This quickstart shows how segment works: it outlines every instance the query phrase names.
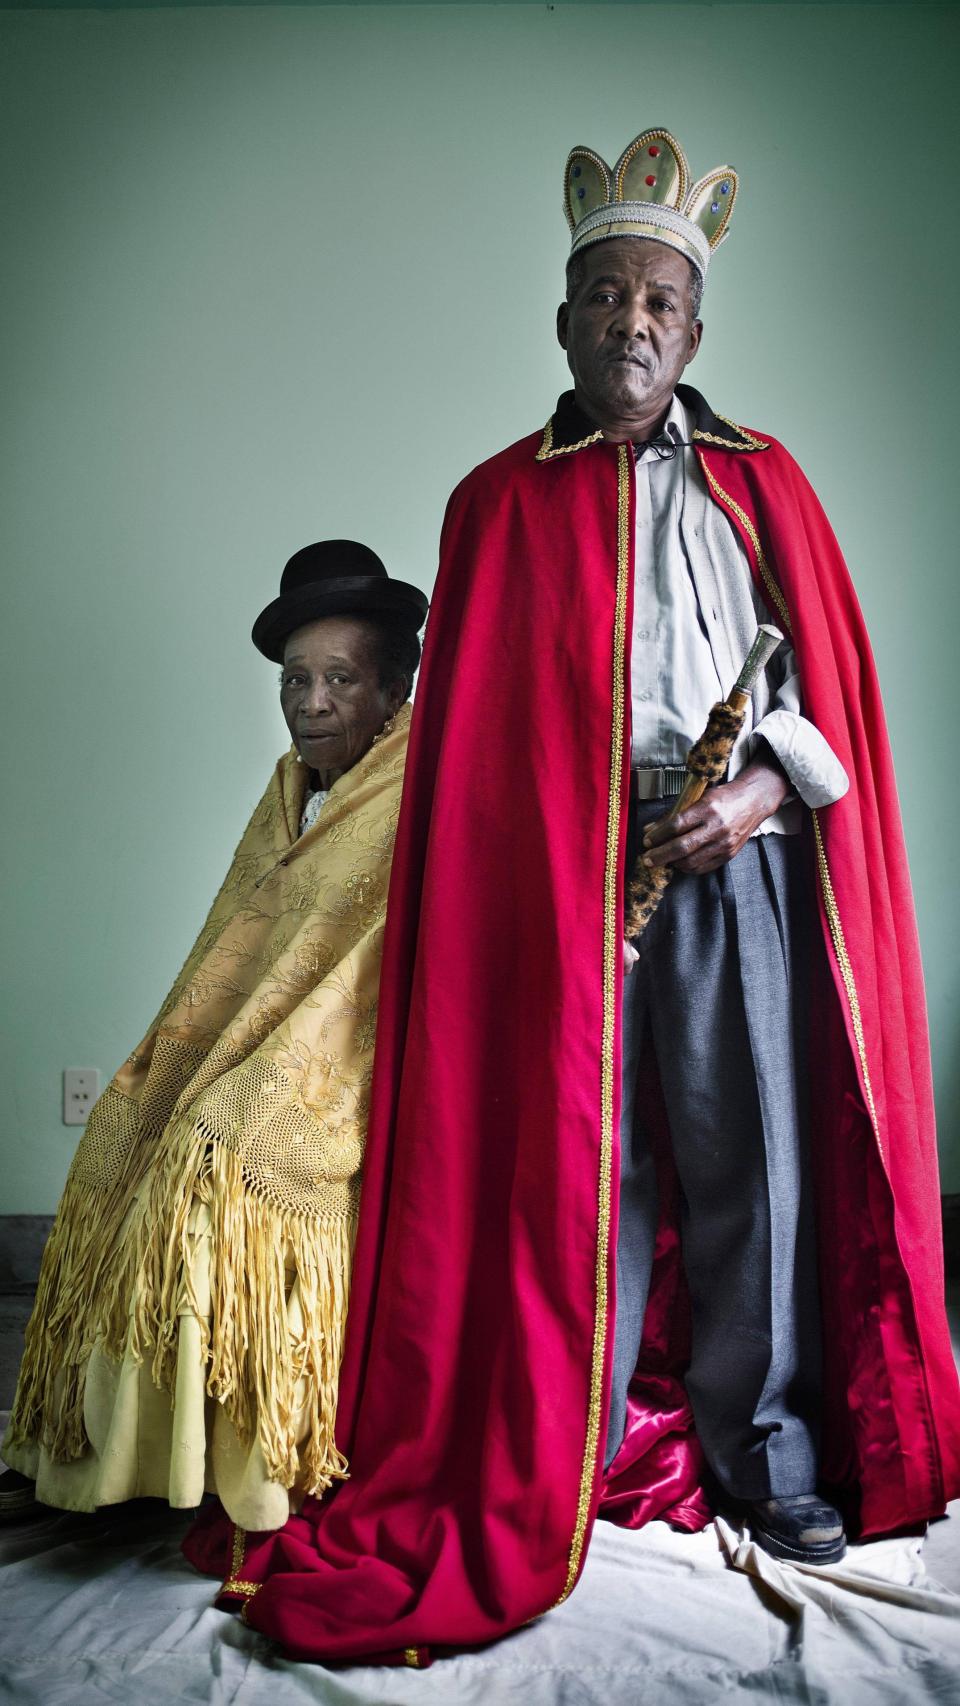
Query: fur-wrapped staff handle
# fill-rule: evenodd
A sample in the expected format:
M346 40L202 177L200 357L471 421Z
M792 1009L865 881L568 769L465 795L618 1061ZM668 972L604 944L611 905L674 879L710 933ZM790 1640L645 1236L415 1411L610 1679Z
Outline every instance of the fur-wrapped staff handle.
M721 781L726 772L732 750L742 725L753 687L783 638L779 630L769 625L760 625L737 679L726 700L713 706L704 732L690 749L686 760L687 778L682 791L666 816L670 821L699 800L710 784ZM628 942L639 936L655 912L672 875L672 866L646 867L640 855L627 894L624 934Z

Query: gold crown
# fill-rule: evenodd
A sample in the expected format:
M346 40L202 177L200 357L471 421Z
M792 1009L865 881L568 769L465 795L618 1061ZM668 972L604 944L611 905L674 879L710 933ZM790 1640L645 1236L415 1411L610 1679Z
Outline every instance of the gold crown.
M738 189L738 174L727 165L716 168L690 186L690 172L683 150L669 132L659 128L644 131L626 147L612 171L598 154L586 147L576 147L570 152L564 176L564 210L573 235L571 255L589 244L610 237L630 235L660 241L682 252L704 277L711 254L726 237Z

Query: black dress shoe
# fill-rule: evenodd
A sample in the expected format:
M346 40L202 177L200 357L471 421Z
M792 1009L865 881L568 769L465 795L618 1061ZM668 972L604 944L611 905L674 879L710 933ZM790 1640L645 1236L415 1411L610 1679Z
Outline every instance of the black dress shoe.
M838 1562L846 1553L846 1539L841 1516L835 1508L814 1493L746 1503L741 1508L752 1537L758 1546L775 1557L795 1562L822 1565Z

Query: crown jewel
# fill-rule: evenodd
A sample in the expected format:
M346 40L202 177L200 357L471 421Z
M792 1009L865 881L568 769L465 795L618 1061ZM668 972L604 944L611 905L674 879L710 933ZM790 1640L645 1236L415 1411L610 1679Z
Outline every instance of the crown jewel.
M682 252L704 277L711 254L726 236L738 189L738 175L729 165L716 168L691 186L688 163L679 143L664 129L650 129L637 136L624 150L612 171L601 157L590 148L576 147L570 152L564 173L564 210L573 235L571 255L591 243L610 237L632 235L662 242Z

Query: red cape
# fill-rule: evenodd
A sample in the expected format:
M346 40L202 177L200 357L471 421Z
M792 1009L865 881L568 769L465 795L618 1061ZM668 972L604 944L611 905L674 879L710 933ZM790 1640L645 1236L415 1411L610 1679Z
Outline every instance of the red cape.
M299 1659L425 1663L432 1651L488 1641L555 1606L575 1584L598 1507L633 1526L658 1514L691 1528L706 1520L698 1453L681 1384L685 1312L675 1230L666 1212L627 1436L604 1486L602 1464L612 1339L617 1219L621 901L629 738L627 693L633 538L630 452L602 441L565 398L550 425L474 470L450 498L419 686L393 870L379 1012L376 1070L337 1433L353 1478L322 1505L313 1500L276 1535L234 1535L222 1514L200 1518L185 1547L197 1566L229 1577L220 1597ZM811 943L817 1020L811 1067L824 1307L823 1477L843 1489L849 1520L866 1535L936 1516L960 1486L960 1403L944 1313L935 1141L922 981L895 788L876 677L856 598L832 531L806 479L783 448L717 419L694 391L680 389L698 419L695 443L713 495L738 527L774 617L791 628L807 710L852 777L848 796L814 816L809 841L820 900L821 938Z

